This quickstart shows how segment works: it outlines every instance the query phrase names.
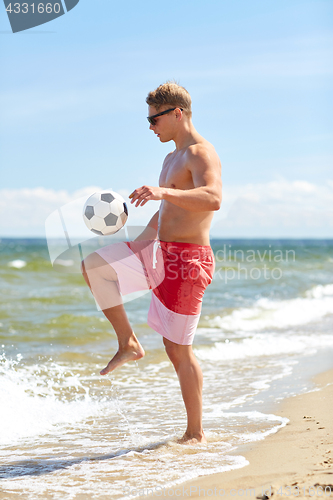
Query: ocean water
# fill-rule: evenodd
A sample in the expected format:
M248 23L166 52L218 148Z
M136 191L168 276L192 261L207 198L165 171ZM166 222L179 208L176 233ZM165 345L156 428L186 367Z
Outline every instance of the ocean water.
M208 444L195 446L180 445L175 442L185 431L186 418L177 377L164 351L162 337L147 326L146 319L150 297L149 293L127 303L126 310L135 331L146 351L146 357L138 362L129 363L106 377L99 376L99 371L115 353L117 344L115 333L96 305L81 275L72 271L71 259L59 259L57 269L51 266L46 240L2 239L0 243L1 294L0 299L0 488L5 498L43 499L132 498L136 492L178 484L195 477L244 466L247 462L238 450L241 445L264 438L286 424L286 420L273 412L274 403L287 396L312 389L308 376L312 373L333 366L333 240L289 241L267 240L212 240L216 263L214 280L205 293L202 313L193 348L204 373L203 420Z

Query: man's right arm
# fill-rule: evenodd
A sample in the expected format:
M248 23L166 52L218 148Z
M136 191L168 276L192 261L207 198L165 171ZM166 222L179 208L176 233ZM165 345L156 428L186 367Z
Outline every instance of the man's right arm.
M157 239L158 231L158 227L159 211L157 211L152 218L151 218L143 232L136 238L135 237L135 241L146 240L153 240Z

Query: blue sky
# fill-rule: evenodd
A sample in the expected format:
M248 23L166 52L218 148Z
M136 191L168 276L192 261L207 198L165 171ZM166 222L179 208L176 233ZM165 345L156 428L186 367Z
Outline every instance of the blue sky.
M285 207L283 193L288 192L290 210L296 209L292 234L303 236L330 236L333 226L329 202L333 187L333 106L332 102L333 44L333 5L331 1L281 0L277 2L246 0L224 1L114 2L110 0L81 1L73 10L53 22L13 35L3 6L0 25L2 79L0 83L1 115L1 184L0 211L7 209L7 214L0 226L0 235L42 235L44 219L59 203L89 191L89 186L108 187L126 193L143 184L156 185L163 157L172 149L173 143L162 145L148 128L145 98L149 90L169 79L175 79L190 91L193 102L193 121L198 131L214 144L222 162L225 199L221 221L226 220L231 206L255 192L250 201L263 208L271 201L261 195L273 184L279 192L280 205ZM229 220L229 234L255 236L275 234L282 221L271 213L271 233L262 227L258 232L258 222L254 212L252 224L234 231ZM308 222L317 216L311 213L305 222L300 215L308 205L310 191L315 210L326 219L321 228ZM38 202L40 217L33 221L27 207L33 207L38 193L44 193ZM289 234L288 229L280 230L281 236Z

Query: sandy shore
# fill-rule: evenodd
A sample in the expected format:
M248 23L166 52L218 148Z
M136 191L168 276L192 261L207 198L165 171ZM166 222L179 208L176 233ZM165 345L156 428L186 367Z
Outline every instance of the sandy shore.
M271 498L275 499L294 498L333 498L333 370L318 375L314 380L318 389L312 392L287 399L278 405L274 413L289 419L289 423L276 433L261 441L248 445L241 450L237 449L237 455L243 455L250 462L246 467L236 470L197 478L186 483L164 490L162 497L190 497L194 499L206 497L215 498ZM156 496L149 496L150 500Z

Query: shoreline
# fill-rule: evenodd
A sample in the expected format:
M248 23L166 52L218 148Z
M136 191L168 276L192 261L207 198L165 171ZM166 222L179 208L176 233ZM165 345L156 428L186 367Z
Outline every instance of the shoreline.
M276 404L274 413L290 420L285 426L263 440L247 444L228 454L236 456L242 455L250 463L244 467L225 472L199 477L181 484L169 487L153 495L149 495L148 498L173 497L189 497L196 499L205 497L216 498L274 498L278 499L295 498L333 498L333 368L314 377L315 388L308 392L288 398Z

